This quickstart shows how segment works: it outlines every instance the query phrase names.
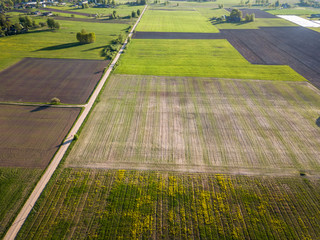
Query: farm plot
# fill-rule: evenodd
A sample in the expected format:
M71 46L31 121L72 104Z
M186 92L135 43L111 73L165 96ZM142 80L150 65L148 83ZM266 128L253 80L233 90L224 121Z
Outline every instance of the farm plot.
M320 34L304 27L277 27L275 28L262 28L258 30L222 30L222 33L235 48L250 62L256 64L283 64L288 65L297 72L310 81L320 89Z
M153 40L141 39L133 39L126 52L120 61L119 65L114 73L125 74L147 75L164 76L183 76L206 77L228 78L274 80L299 81L305 81L305 79L287 66L273 66L255 65L251 64L226 40L221 39L211 40L175 40L171 39L167 40L157 39Z
M243 171L241 170L264 172L296 172L301 169L313 171L319 171L320 139L320 129L316 122L319 117L320 95L308 82L288 82L232 80L207 78L192 78L114 75L108 83L99 103L96 107L67 159L67 166L79 167L169 170L186 171Z
M90 22L63 21L59 20L61 27L59 31L41 30L30 31L28 34L22 34L0 38L0 71L18 62L26 57L41 58L87 59L98 60L103 60L104 58L100 56L100 51L122 32L125 32L129 25L125 24L94 23ZM96 33L96 42L89 44L80 44L76 39L76 33L82 30L80 29L85 29ZM37 23L46 21L45 18L40 17L38 18L33 18Z
M80 108L68 108L40 107L18 106L0 105L0 154L0 167L26 167L45 168L48 164L64 138L73 124L80 111Z
M320 235L319 216L320 190L319 180L313 180L298 178L289 178L234 176L206 174L179 174L167 172L129 171L110 171L75 169L65 169L47 188L36 205L35 210L31 212L17 239L155 239L307 239L315 239Z
M54 97L58 97L62 103L76 104L85 103L93 90L100 79L103 72L104 68L108 63L107 61L95 60L60 59L44 59L26 58L18 63L0 72L0 101L34 102L50 102L50 99Z
M38 180L42 172L42 169L11 168L0 168L0 238L3 238L5 232L12 222L18 211L24 202L26 197L29 195L31 190L34 185Z
M196 11L168 11L162 10L160 11L146 11L141 21L137 27L136 31L163 32L195 32L210 33L219 32L218 29L213 26L209 21L209 19L207 19L198 12Z

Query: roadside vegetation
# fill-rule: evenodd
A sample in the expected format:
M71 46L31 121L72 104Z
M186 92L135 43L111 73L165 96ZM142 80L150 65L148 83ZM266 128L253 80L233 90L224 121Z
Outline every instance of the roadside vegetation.
M318 222L320 221L319 213L320 190L319 179L285 177L239 176L215 174L182 174L170 172L130 171L118 170L64 169L49 185L34 208L16 239L49 239L53 238L64 239L177 239L267 239L316 239L320 230Z

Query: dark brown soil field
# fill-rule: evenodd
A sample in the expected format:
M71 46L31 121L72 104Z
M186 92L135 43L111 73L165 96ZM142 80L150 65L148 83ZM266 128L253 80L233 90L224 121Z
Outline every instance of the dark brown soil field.
M261 10L257 9L238 9L241 10L243 18L246 14L250 14L249 15L253 13L254 13L256 18L279 18L276 16ZM228 11L231 12L232 10L232 8L224 8Z
M283 65L288 65L320 89L320 33L311 30L303 27L267 27L254 30L221 30L221 32L230 43L249 61L254 64Z
M107 61L93 60L61 59L26 58L16 64L0 72L0 101L34 102L49 102L54 97L58 97L62 103L77 104L85 103L101 77L104 69L107 65Z
M195 33L177 32L135 32L132 38L139 39L224 39L225 37L220 33Z
M0 167L28 167L45 168L50 161L70 129L74 122L80 112L80 108L61 108L46 106L40 107L24 106L0 105Z

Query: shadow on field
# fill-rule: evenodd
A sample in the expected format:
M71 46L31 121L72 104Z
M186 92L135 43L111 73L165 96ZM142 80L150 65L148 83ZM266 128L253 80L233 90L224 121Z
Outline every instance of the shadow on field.
M93 50L105 48L107 45L103 45L105 46L100 46L88 49L82 50L82 52L85 52Z
M71 43L64 44L53 46L42 48L34 51L44 51L57 50L69 48L74 47L81 45L83 45L79 42L75 42Z
M316 124L319 128L320 126L320 116L316 121Z
M51 106L49 105L42 105L44 106L40 106L30 111L31 112L36 112L40 111L45 110Z

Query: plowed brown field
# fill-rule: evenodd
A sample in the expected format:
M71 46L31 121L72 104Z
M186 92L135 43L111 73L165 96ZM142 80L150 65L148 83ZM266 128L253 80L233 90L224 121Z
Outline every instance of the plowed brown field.
M65 108L43 107L18 106L0 105L0 167L30 167L45 168L57 150L59 146L73 124L80 111L80 108Z
M51 98L58 97L62 103L76 104L85 103L102 75L104 69L107 65L107 61L91 60L65 59L52 59L30 58L26 58L16 64L0 72L0 101L36 102L49 102Z

